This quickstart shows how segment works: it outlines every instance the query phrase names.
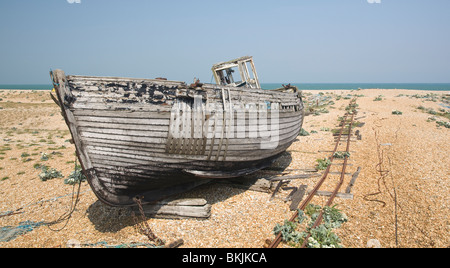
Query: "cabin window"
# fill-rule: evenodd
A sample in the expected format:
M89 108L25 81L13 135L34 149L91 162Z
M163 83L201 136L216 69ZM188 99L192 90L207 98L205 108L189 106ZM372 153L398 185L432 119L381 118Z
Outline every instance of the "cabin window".
M224 85L234 84L238 85L242 83L242 80L239 74L240 73L238 67L234 67L226 69L225 69L218 71L218 75L221 81L221 84Z
M254 71L250 62L246 62L245 65L247 69L246 72L247 70L247 74L248 74L250 79L254 79L255 78L254 75Z
M213 66L212 70L217 84L222 85L230 85L238 87L256 88L260 88L255 68L251 57L243 57L238 59L230 61L217 64Z

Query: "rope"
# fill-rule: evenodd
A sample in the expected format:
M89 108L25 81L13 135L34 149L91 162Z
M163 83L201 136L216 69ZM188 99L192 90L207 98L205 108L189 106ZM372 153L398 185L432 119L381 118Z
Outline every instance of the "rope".
M75 195L75 191L74 191L76 184L73 185L72 190L72 196L71 207L69 211L63 214L56 220L55 221L46 223L47 227L51 230L57 232L58 232L64 229L67 225L72 215L75 210L78 203L80 199L80 193L81 185L82 181L80 180L78 183L78 189L76 193L76 198ZM53 229L49 226L63 222L61 221L66 221L63 227L62 227L58 229ZM76 172L77 166L77 160L79 160L75 157L75 165L74 169ZM75 201L74 198L74 196L75 197Z
M49 229L53 231L58 232L64 229L67 225L80 199L79 196L80 196L81 180L78 184L78 188L75 200L74 202L74 191L72 191L72 198L71 207L69 211L61 215L57 220L50 222L45 223ZM53 229L49 226L54 225L62 222L66 221L63 227L62 227L58 229ZM73 185L73 190L75 187L75 185Z
M54 87L57 86L58 86L59 88L60 84L55 82L54 79L54 77L52 69L50 69L50 74L52 82L52 83Z
M16 238L21 235L23 235L45 224L42 222L37 222L37 223L30 221L25 221L20 223L18 224L20 225L13 227L14 226L10 226L2 227L0 230L0 242L8 242L15 239Z
M154 244L148 243L127 243L116 245L108 245L108 243L104 241L100 241L102 242L92 243L79 244L81 245L79 246L88 247L92 247L103 246L107 248L133 248L140 247L144 246L148 248L157 248L160 246L155 246Z
M18 212L20 211L34 205L37 205L46 202L54 201L59 199L75 194L73 193L69 193L71 194L61 195L63 196L54 197L50 199L43 200L32 203L30 203L24 206L17 209L11 211L1 212L0 214L0 218L14 215L23 213L25 212ZM84 191L79 193L79 195L92 191L91 189Z
M49 222L40 222L39 226L46 225L50 230L55 231L60 231L64 229L67 225L80 199L81 191L80 193L81 185L81 180L78 183L78 188L76 192L74 191L76 184L73 185L72 193L65 195L45 200L39 201L34 203L30 203L27 205L19 208L12 211L3 212L0 214L0 218L3 217L19 214L24 212L19 212L22 210L33 205L39 204L45 202L52 201L72 195L71 205L69 211L61 215L57 220ZM58 229L53 229L49 226L64 222L62 221L66 221L63 227ZM77 164L77 159L75 159L75 171ZM85 193L92 190L88 190L82 192Z

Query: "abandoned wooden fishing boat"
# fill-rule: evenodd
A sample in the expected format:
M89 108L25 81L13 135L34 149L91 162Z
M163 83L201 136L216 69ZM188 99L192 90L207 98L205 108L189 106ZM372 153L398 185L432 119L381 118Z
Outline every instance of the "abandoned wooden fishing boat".
M73 139L78 157L92 189L100 200L112 206L134 206L133 197L140 196L143 203L153 202L188 190L217 178L228 178L246 175L268 166L287 149L296 138L302 126L304 114L301 96L295 87L286 86L278 90L261 90L252 57L243 57L232 61L215 64L212 69L217 84L203 84L198 81L190 85L183 82L171 81L163 78L145 79L67 75L61 70L51 71L51 77L57 95L54 99L60 107ZM238 71L240 76L232 75Z

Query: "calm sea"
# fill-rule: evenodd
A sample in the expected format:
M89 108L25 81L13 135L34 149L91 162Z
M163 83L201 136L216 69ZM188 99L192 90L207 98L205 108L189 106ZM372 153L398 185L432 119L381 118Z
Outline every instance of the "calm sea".
M369 89L399 89L420 90L443 91L450 91L450 83L302 83L292 83L291 85L297 86L299 89L306 90L346 90ZM280 88L282 84L268 83L264 83L260 85L264 89L271 89Z
M52 85L46 84L14 84L12 85L0 84L0 89L12 89L31 90L50 90L54 87Z
M372 89L399 89L422 90L445 91L450 91L450 83L292 83L300 89L309 90L330 90L334 89L341 90ZM22 85L16 84L14 85L0 85L0 89L11 89L34 90L50 90L54 87L52 85L44 84L24 84ZM261 85L263 89L273 89L281 87L282 83L262 83Z

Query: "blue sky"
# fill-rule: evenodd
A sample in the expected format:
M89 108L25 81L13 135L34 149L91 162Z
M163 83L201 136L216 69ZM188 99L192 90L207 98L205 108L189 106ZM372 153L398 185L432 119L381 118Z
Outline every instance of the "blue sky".
M50 69L62 69L68 74L153 78L163 76L169 79L191 82L195 76L203 82L211 82L212 74L210 69L212 64L246 55L253 55L261 83L344 83L348 82L387 83L450 83L450 0L383 0L379 3L370 4L367 0L247 0L168 0L162 1L140 0L81 0L80 4L71 4L66 0L0 0L0 84L46 84L50 82L48 73Z

